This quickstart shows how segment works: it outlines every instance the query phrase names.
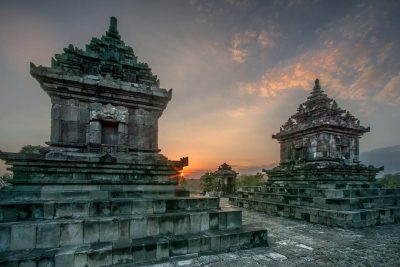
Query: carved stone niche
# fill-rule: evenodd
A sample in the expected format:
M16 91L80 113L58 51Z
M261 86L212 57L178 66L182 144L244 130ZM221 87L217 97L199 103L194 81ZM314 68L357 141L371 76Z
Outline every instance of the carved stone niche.
M88 126L87 135L87 142L89 147L123 147L128 145L128 119L129 113L127 108L120 106L114 106L110 104L104 105L99 103L95 103L90 105L90 121Z

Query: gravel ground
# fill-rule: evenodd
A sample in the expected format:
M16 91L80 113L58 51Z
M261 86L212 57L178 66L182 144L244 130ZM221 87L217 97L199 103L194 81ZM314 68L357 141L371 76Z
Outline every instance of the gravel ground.
M400 224L396 224L358 229L345 229L328 227L280 217L276 217L261 213L243 210L243 224L253 224L267 228L268 232L269 247L265 247L207 256L202 256L195 258L181 258L165 263L147 266L156 267L197 266L218 267L274 266L380 266L400 266ZM221 199L221 206L230 206L227 199Z

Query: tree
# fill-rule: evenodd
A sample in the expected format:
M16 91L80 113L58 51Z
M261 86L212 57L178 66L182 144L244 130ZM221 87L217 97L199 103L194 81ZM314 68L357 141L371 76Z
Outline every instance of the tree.
M201 176L200 181L201 186L203 191L210 192L214 191L218 191L218 185L217 180L213 172L207 172Z
M187 183L186 178L182 175L179 176L178 185L182 188L186 188Z
M262 173L258 173L254 175L245 175L243 174L238 176L237 179L236 184L237 188L247 186L259 186L263 185L265 181L264 176Z
M35 145L37 146L31 145L27 145L23 146L20 150L19 153L32 154L40 154L40 151L44 149L45 149L45 147L40 145Z
M384 175L384 177L377 179L377 182L381 184L382 184L383 187L388 188L400 188L400 173L397 173L393 174L388 174Z
M4 175L0 175L0 188L1 188L7 185L10 180L12 179L12 174L10 173L5 173Z

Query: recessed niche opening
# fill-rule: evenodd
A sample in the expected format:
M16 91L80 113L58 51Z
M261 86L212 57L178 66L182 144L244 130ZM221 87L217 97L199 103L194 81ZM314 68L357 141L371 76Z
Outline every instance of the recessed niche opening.
M102 131L101 142L102 144L111 145L117 145L118 143L118 123L114 122L102 122Z

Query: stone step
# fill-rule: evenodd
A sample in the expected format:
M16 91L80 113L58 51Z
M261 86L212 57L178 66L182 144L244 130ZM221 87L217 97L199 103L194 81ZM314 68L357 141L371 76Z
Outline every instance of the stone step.
M0 201L12 201L53 200L104 199L123 198L155 198L178 197L188 197L189 193L186 189L178 188L174 185L115 185L109 184L107 185L40 185L33 186L31 185L15 185L2 188L0 196Z
M30 250L26 250L12 251L0 253L0 266L43 266L66 267L85 266L89 267L106 266L115 266L126 264L153 263L170 259L168 258L189 254L199 255L243 249L259 246L267 246L267 230L255 227L246 226L240 229L208 231L198 234L176 235L160 235L149 238L138 239L116 242L103 242L74 246L67 246L62 248L48 249L38 248Z
M273 215L305 220L314 223L324 224L329 226L348 227L362 227L371 226L379 224L388 224L396 221L400 221L400 206L391 206L363 209L357 209L349 211L342 211L333 209L312 207L310 206L302 206L290 204L277 203L253 199L244 199L236 197L232 197L228 200L231 204L239 207L266 213Z
M134 239L153 236L160 234L180 234L199 233L210 230L216 230L237 229L242 226L242 217L241 210L236 209L225 208L221 210L212 210L204 212L195 212L191 211L179 212L172 212L160 214L142 215L111 216L103 217L93 217L85 219L56 219L44 220L0 223L0 251L17 250L26 249L59 247L106 241L113 241Z
M211 209L219 209L219 198L199 197L186 198L188 197L176 198L139 199L135 198L129 198L106 200L72 200L50 201L7 201L0 203L0 222L30 220L69 218L83 218L95 216L114 216L136 214L155 214L173 211L203 211Z
M390 206L394 206L398 203L400 203L400 195L384 195L364 197L344 198L311 197L299 195L280 194L255 192L247 193L239 192L235 195L240 198L252 200L270 201L275 203L284 204L296 205L301 206L313 206L330 209L343 210L349 210L366 208L370 208Z
M297 195L315 197L315 196L332 198L355 197L366 196L370 196L393 195L400 194L400 188L367 188L345 189L320 189L308 187L303 187L295 188L283 186L284 187L267 186L263 188L259 187L253 187L239 188L238 193L261 193L284 194Z

